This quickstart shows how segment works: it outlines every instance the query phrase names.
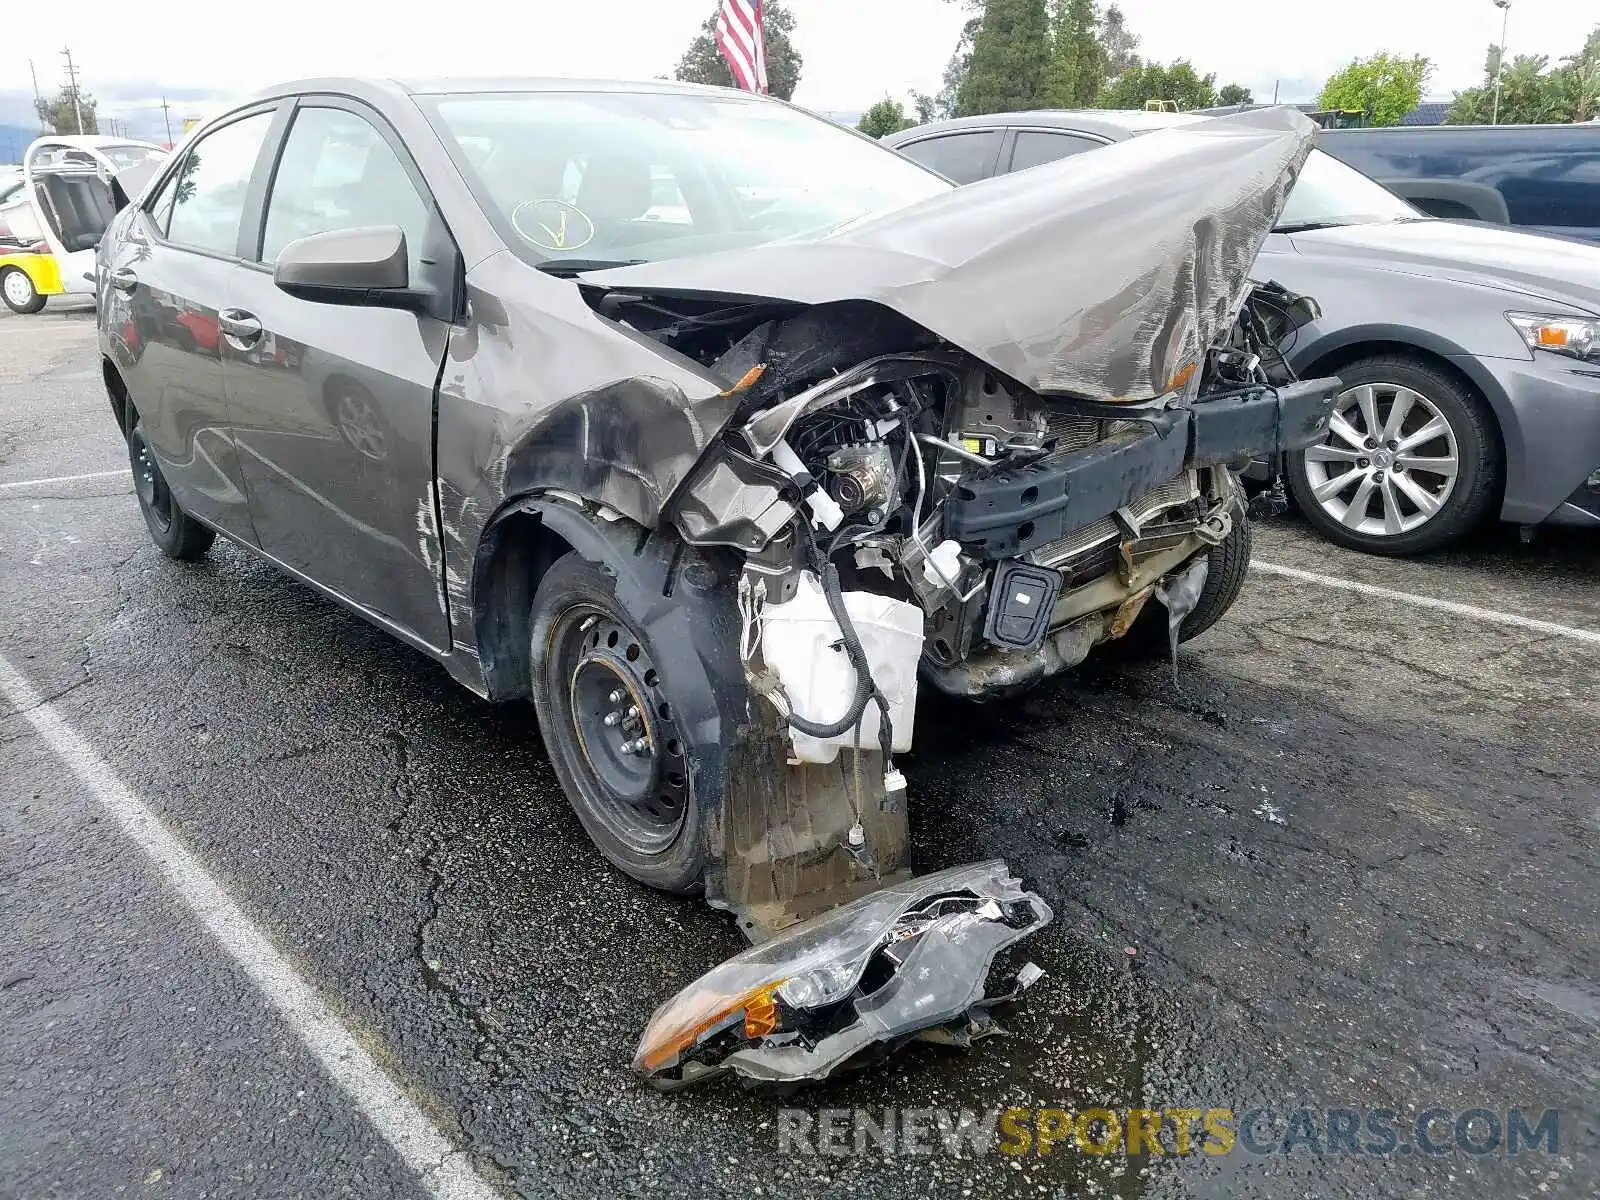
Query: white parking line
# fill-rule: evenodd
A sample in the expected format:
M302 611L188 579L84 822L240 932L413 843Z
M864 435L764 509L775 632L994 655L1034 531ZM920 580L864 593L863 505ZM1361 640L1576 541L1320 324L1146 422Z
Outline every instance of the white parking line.
M221 885L95 751L5 659L0 656L0 690L129 836L155 863L167 881L323 1065L326 1072L438 1200L492 1200L497 1194L472 1167L469 1160L394 1082L308 983L250 920Z
M1492 623L1521 628L1600 646L1600 632L1592 631L1496 610L1382 587L1342 578L1314 573L1258 559L1251 559L1251 569L1264 574L1275 575L1321 586L1402 602L1415 606Z
M115 477L119 476L130 477L128 468L73 475L0 483L0 490L5 490L38 486L48 486L66 483Z

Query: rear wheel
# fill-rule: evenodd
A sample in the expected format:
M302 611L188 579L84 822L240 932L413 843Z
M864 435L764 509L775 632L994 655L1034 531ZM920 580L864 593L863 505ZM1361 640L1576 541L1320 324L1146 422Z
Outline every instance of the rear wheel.
M531 625L531 689L542 735L556 773L579 820L605 857L635 880L665 890L685 893L699 886L706 861L690 786L686 740L649 642L616 599L613 579L597 565L571 552L547 570L534 596Z
M1404 356L1386 355L1359 360L1338 372L1347 387L1336 400L1324 442L1289 456L1286 477L1297 505L1310 523L1332 541L1358 550L1387 555L1405 555L1436 549L1457 540L1487 518L1500 492L1501 474L1498 437L1491 415L1482 401L1459 381L1425 362Z
M13 312L25 315L39 312L45 305L45 297L39 293L29 275L18 267L8 267L0 271L0 298Z
M128 437L129 455L139 504L154 543L168 557L178 560L197 560L208 551L216 537L211 529L187 516L176 503L145 438L142 423L136 418Z

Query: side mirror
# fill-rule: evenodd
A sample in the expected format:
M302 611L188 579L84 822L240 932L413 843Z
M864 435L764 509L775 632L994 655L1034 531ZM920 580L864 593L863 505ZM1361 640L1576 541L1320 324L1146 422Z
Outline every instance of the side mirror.
M408 249L405 234L398 226L375 226L319 233L291 242L280 252L274 270L274 285L299 299L331 304L399 308L417 310L425 308L425 297L409 288Z

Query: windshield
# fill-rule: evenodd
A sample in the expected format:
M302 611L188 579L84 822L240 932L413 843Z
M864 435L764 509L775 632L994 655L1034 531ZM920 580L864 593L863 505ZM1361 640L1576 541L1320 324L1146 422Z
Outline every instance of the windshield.
M481 204L513 250L534 263L647 261L816 236L851 221L896 209L951 187L944 180L894 153L828 122L783 105L738 95L548 91L419 97Z
M100 153L106 158L120 171L136 166L150 160L160 160L165 158L165 152L157 148L137 145L110 145L98 147Z
M1420 217L1420 212L1359 171L1317 149L1312 149L1275 228L1288 231L1329 226L1389 222Z

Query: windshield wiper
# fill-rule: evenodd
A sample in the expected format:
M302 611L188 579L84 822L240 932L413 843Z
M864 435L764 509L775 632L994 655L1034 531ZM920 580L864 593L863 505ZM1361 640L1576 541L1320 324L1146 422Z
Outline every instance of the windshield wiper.
M1323 229L1339 227L1350 222L1340 220L1310 220L1306 221L1275 225L1273 232L1284 233L1306 232Z
M641 259L619 260L576 258L553 259L537 264L537 269L560 278L568 278L586 272L641 264L648 260Z

